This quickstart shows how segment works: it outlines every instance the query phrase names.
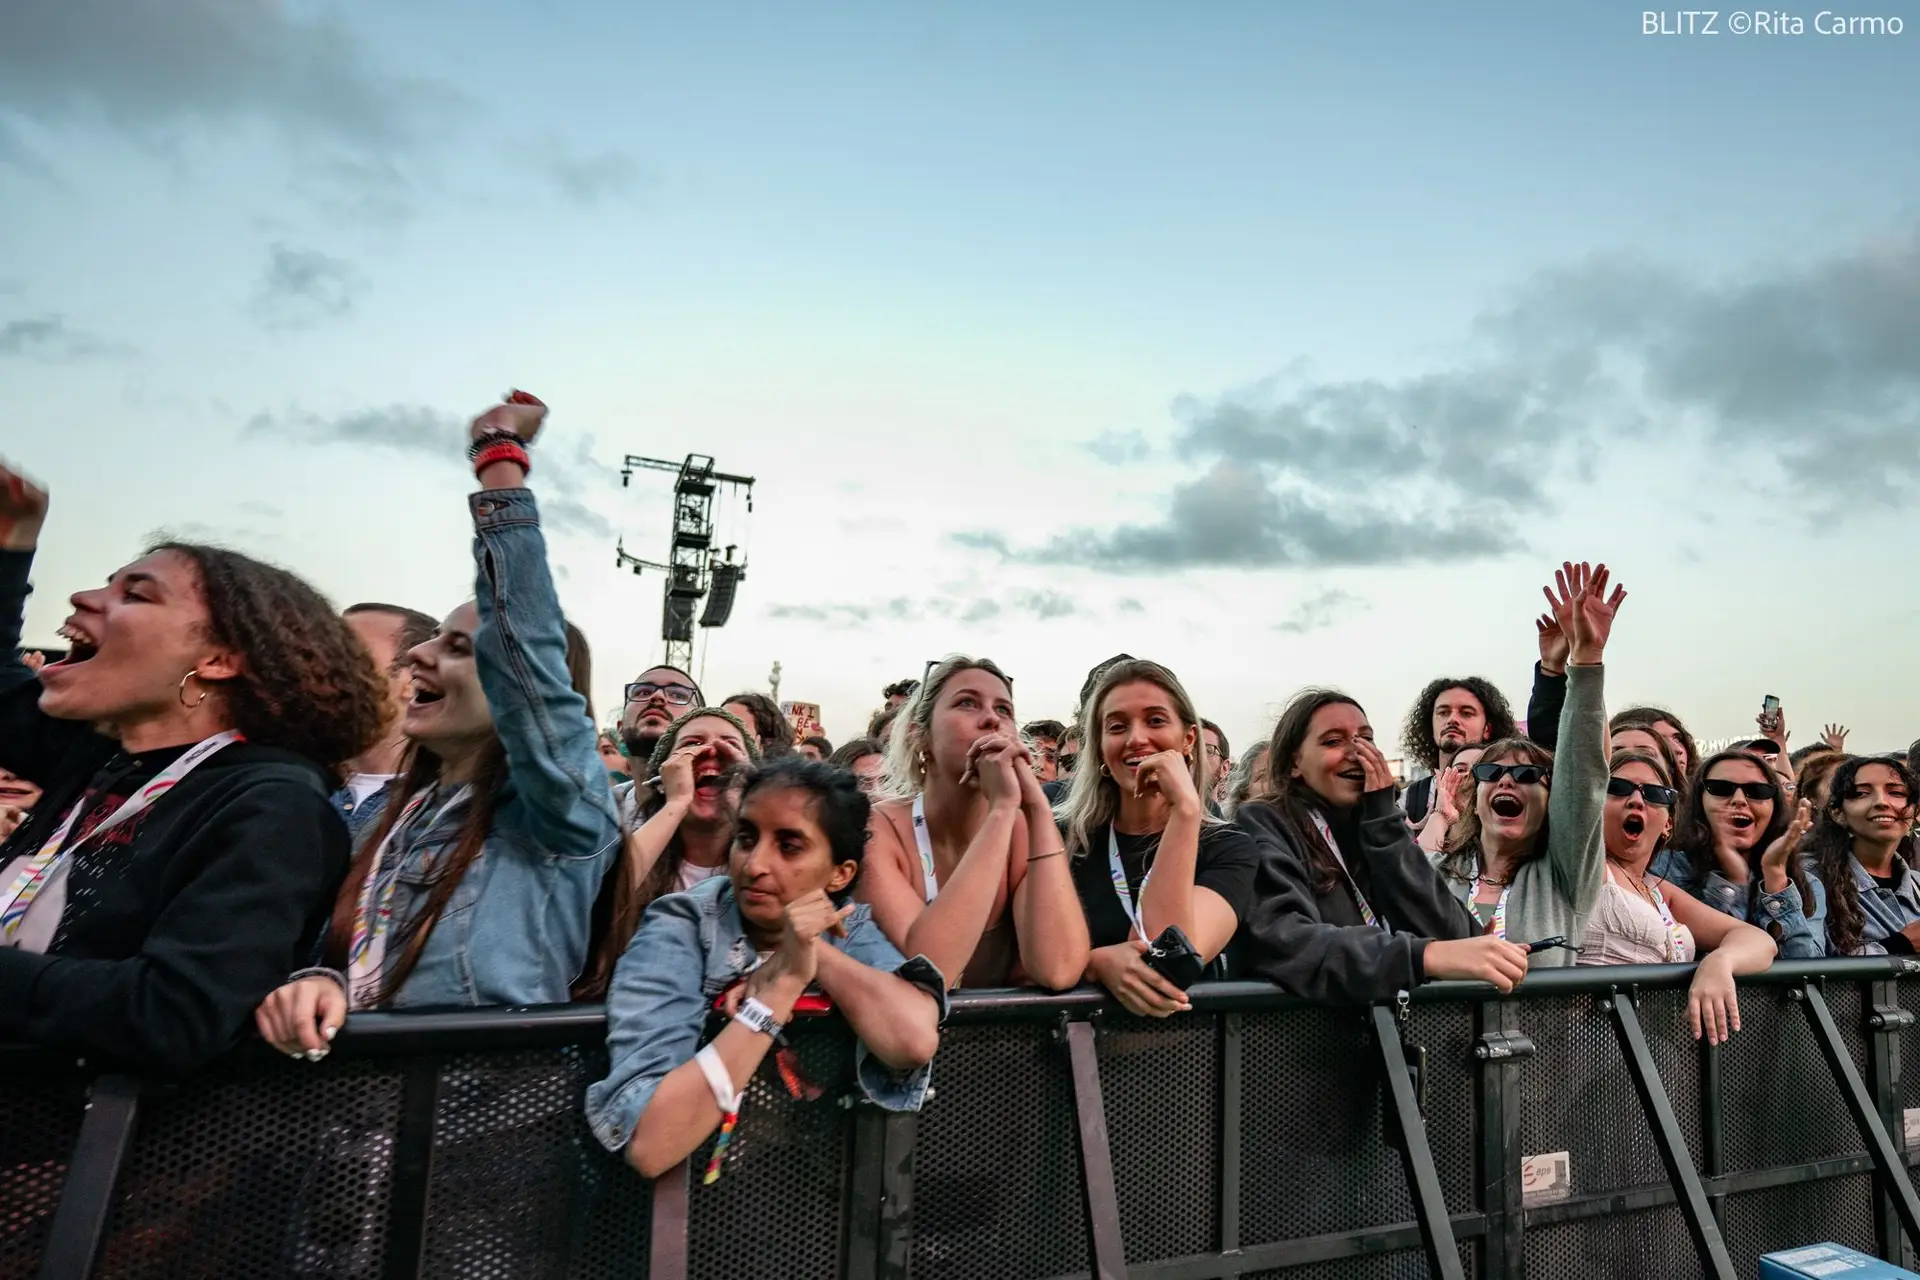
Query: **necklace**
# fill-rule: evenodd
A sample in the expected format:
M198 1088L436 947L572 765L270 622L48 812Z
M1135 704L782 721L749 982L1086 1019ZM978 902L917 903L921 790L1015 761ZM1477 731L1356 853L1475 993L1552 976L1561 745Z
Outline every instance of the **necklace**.
M1651 905L1659 905L1643 874L1636 874L1624 863L1609 856L1608 860L1621 874L1640 897Z

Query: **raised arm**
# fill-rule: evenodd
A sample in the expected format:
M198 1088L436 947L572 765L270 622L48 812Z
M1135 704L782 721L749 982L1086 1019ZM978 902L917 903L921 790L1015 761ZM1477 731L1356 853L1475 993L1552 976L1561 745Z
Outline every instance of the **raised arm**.
M1567 666L1571 642L1553 613L1549 612L1536 619L1536 630L1540 656L1534 670L1527 711L1527 733L1534 741L1550 750L1556 750L1560 718L1567 694Z
M1550 837L1548 853L1557 889L1577 914L1591 912L1604 882L1603 820L1608 770L1603 658L1617 609L1627 596L1623 588L1614 587L1609 595L1610 576L1606 565L1566 564L1556 574L1556 588L1542 588L1570 642L1567 700L1561 714L1549 802Z
M32 564L49 503L48 494L19 473L0 462L0 767L41 785L58 777L62 762L73 747L99 741L91 725L56 720L39 711L40 684L34 671L22 660L19 649Z
M480 625L474 641L477 670L507 756L512 784L542 849L561 858L607 857L618 839L618 824L608 776L597 755L596 736L585 699L573 689L567 662L566 628L552 580L535 497L527 487L524 445L516 458L510 455L514 441L531 442L540 427L545 407L517 392L514 401L490 410L474 420L472 434L476 444L492 441L478 456L481 491L469 499L475 526L476 596Z
M1383 912L1396 929L1434 939L1464 939L1480 933L1469 909L1450 892L1437 869L1413 840L1395 804L1391 785L1363 794L1360 805L1360 844L1374 905ZM1440 788L1451 782L1450 774L1436 775L1436 802L1444 794Z
M1051 990L1064 990L1077 984L1086 970L1090 952L1090 935L1063 843L1041 784L1030 770L1020 771L1024 840L1016 830L1009 865L1009 884L1022 970L1032 982Z

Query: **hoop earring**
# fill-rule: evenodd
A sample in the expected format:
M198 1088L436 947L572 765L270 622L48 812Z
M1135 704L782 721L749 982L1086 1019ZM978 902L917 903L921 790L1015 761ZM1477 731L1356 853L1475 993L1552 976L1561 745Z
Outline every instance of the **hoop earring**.
M1111 777L1109 768L1103 763L1099 770L1102 777Z
M198 699L190 704L186 699L186 685L198 676L197 669L189 671L182 679L178 688L177 696L181 705L189 709L196 709L205 702L209 691L204 687L200 690Z

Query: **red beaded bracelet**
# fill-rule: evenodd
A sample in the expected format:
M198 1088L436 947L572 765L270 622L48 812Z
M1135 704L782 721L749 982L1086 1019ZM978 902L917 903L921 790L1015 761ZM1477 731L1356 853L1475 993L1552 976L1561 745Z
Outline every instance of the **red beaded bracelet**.
M477 476L494 463L508 461L515 463L524 471L530 473L531 469L529 452L516 441L499 441L488 445L477 453L473 459L474 470Z

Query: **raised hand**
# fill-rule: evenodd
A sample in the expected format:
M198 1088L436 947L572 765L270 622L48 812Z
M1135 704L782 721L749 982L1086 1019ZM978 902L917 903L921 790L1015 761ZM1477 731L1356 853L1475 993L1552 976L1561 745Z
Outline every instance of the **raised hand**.
M1570 641L1555 615L1549 612L1536 619L1537 638L1541 668L1546 675L1564 675L1569 655Z
M1606 565L1592 566L1586 563L1565 562L1555 576L1555 586L1542 588L1556 620L1570 642L1569 661L1576 665L1596 665L1600 663L1618 607L1626 598L1625 588L1615 587L1609 596L1610 573Z
M1022 799L1023 784L1019 776L1026 757L1024 746L1015 739L1002 734L990 734L976 741L969 749L967 763L960 778L963 785L970 781L977 784L990 805L1019 805Z
M31 550L35 548L49 505L48 493L5 462L0 462L0 550Z
M693 770L696 760L706 748L703 744L694 743L676 748L667 758L661 768L661 790L667 805L677 807L684 811L691 803L695 793Z
M1846 726L1829 723L1825 727L1822 737L1824 742L1835 751L1844 752L1845 748L1845 742L1849 732Z
M1459 790L1463 780L1468 776L1467 770L1459 765L1449 765L1435 780L1433 792L1433 811L1444 828L1449 828L1460 819Z
M512 434L524 443L532 442L542 426L548 410L543 402L529 393L514 390L505 397L502 404L485 411L473 419L470 429L470 438L477 440L490 436Z
M29 671L38 672L46 665L46 656L43 652L36 650L21 651L20 658L22 663Z
M1779 892L1785 889L1789 881L1788 870L1791 858L1796 854L1807 832L1815 820L1815 813L1811 802L1803 800L1798 805L1787 831L1770 845L1762 855L1761 866L1763 885L1767 892Z
M1171 750L1156 753L1141 762L1135 772L1135 790L1138 795L1157 793L1174 809L1188 808L1196 811L1200 806L1199 796L1191 775L1191 762L1180 752Z
M824 891L816 889L800 896L783 908L783 927L781 940L772 956L754 972L748 983L748 995L756 995L776 982L789 983L789 993L796 998L815 977L817 965L816 945L826 933L845 937L844 921L856 910L854 903L836 908Z

